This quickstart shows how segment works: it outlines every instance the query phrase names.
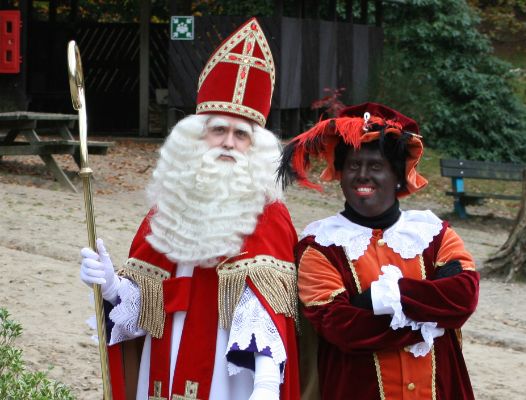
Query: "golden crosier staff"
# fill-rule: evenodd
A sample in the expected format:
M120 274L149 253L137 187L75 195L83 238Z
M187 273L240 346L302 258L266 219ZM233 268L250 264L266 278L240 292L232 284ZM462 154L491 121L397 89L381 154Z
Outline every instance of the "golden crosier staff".
M80 53L75 41L69 41L67 50L69 82L73 106L74 110L78 110L79 118L80 160L80 164L81 168L79 173L83 182L84 201L85 207L89 246L96 252L96 234L93 204L91 181L92 171L88 163L87 134L87 122L84 89L84 78L82 68ZM106 333L102 294L100 285L94 283L93 287L95 303L95 309L97 324L98 341L102 373L104 400L112 400L107 349L106 346Z

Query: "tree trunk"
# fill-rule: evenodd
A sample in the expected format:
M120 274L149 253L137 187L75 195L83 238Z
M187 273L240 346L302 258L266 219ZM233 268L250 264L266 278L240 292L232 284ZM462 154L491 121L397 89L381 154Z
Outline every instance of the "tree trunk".
M482 276L495 277L503 277L505 282L516 281L526 281L526 168L523 173L521 206L513 228L508 238L499 250L484 263L484 267L481 272Z

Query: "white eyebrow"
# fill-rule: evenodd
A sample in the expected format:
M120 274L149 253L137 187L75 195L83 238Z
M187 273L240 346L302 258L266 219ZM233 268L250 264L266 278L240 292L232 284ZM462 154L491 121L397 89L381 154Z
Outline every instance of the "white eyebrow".
M229 127L230 123L226 119L222 118L219 116L214 116L208 120L207 125L212 128L217 127ZM249 123L245 122L235 122L234 127L237 130L239 130L250 134L254 132L253 131L252 127Z
M253 131L252 126L248 123L243 122L239 122L235 124L235 128L238 130L248 133L252 133Z
M211 127L228 127L229 125L228 121L220 117L216 117L218 116L210 118L207 122L207 125Z

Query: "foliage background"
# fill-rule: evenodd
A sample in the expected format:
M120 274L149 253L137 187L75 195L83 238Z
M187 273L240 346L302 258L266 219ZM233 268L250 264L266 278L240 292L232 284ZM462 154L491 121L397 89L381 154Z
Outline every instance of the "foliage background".
M377 100L391 105L412 116L420 123L424 136L429 144L440 149L451 156L499 161L526 161L526 109L514 91L514 83L517 77L513 67L495 56L489 38L478 30L480 19L465 1L453 0L409 0L403 5L395 5L391 7L385 27L386 43Z

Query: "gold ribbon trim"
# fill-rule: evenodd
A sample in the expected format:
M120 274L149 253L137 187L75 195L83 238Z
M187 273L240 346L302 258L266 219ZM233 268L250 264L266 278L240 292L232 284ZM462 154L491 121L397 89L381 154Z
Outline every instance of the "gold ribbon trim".
M306 307L316 306L328 304L334 301L334 298L341 293L342 293L347 290L345 289L347 288L341 288L332 292L327 300L310 302L305 304Z
M147 331L155 338L160 338L163 334L165 318L163 295L163 287L162 282L170 277L170 273L154 265L135 258L130 258L118 273L121 276L128 277L134 281L139 287L141 292L141 307L139 317L138 326Z
M197 105L196 110L196 114L215 112L224 112L233 113L241 116L255 121L262 126L265 126L266 120L265 116L263 114L252 108L241 104L237 104L230 102L211 101L209 102L203 102Z
M247 277L249 277L256 287L265 298L274 312L293 318L297 322L298 318L297 275L296 267L294 263L283 261L267 255L259 255L254 258L244 259L231 263L226 263L217 267L219 279L219 317L220 327L227 328L231 325L234 311L242 295Z

